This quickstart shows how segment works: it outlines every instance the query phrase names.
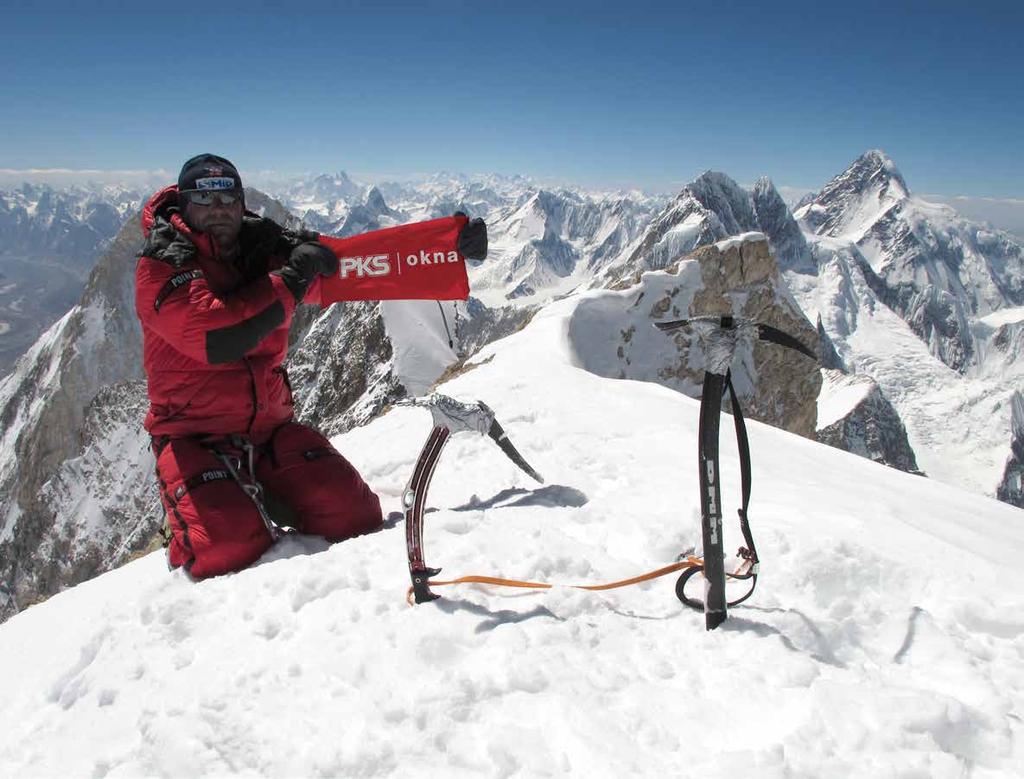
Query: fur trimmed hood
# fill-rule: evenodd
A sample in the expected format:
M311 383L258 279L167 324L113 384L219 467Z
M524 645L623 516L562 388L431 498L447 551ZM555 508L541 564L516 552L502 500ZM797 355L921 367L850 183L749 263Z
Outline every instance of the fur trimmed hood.
M171 185L157 192L144 206L141 219L142 228L146 241L140 255L171 264L177 268L195 259L197 254L214 256L214 250L208 235L190 228L183 219L178 202L177 185ZM299 244L319 240L319 234L311 231L286 229L274 221L247 211L243 217L239 240L243 260L246 266L265 266L270 257L277 255L287 256Z

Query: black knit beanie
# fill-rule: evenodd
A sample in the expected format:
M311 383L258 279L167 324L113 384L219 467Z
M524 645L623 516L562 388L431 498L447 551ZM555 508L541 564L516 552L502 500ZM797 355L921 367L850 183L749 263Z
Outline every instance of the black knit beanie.
M190 159L184 163L178 178L178 191L203 190L237 191L242 194L242 184L240 176L235 166L225 158L210 154L201 154Z

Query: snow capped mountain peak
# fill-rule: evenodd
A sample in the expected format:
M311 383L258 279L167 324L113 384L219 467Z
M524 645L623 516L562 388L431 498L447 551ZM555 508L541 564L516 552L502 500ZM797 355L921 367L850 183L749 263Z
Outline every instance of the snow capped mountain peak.
M389 210L383 195L377 186L372 186L367 190L364 203L367 207L376 211L385 212Z
M818 234L858 240L893 207L910 198L910 191L901 173L889 157L879 150L872 150L863 154L842 173L831 180L818 194L813 202L802 207L795 215Z
M865 152L857 161L869 166L874 166L881 170L885 171L890 175L897 178L902 182L903 179L897 167L890 157L883 150L877 149L872 149Z
M903 199L910 196L910 191L903 176L894 162L884 151L875 149L867 151L851 164L849 168L835 180L844 179L848 182L858 184L863 188L871 185L890 188L893 198Z
M748 192L726 174L714 171L707 171L683 189L648 226L646 232L633 248L626 264L609 269L613 280L630 276L637 271L662 269L697 248L734 236L749 233L764 233L781 269L812 273L816 267L804 237L790 210L770 180L765 178L758 181L752 192Z
M315 177L310 183L310 187L317 196L324 198L339 197L343 198L351 196L361 191L361 187L353 181L343 170L334 174L322 174Z
M759 231L749 194L726 174L714 171L707 171L685 187L680 197L691 196L706 209L716 214L727 234L733 235L745 232Z

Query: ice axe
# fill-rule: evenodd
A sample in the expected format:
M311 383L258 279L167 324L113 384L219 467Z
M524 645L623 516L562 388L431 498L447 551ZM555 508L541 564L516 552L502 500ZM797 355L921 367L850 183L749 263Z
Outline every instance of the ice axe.
M423 408L430 411L434 425L419 455L413 474L404 491L402 499L405 516L409 568L416 604L430 601L440 597L429 590L429 579L440 573L441 568L429 568L423 561L423 517L429 485L441 453L451 434L461 432L473 432L490 438L498 445L508 458L533 479L543 485L544 479L523 457L511 442L489 406L479 400L473 403L462 402L445 395L437 393L424 397L405 400L399 404Z

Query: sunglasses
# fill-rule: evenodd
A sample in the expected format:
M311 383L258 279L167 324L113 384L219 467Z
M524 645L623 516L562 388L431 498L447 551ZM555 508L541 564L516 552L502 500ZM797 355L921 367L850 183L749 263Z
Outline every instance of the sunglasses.
M194 190L183 193L190 203L201 206L210 206L217 202L224 206L229 206L234 204L240 200L241 195L233 192L201 190Z

